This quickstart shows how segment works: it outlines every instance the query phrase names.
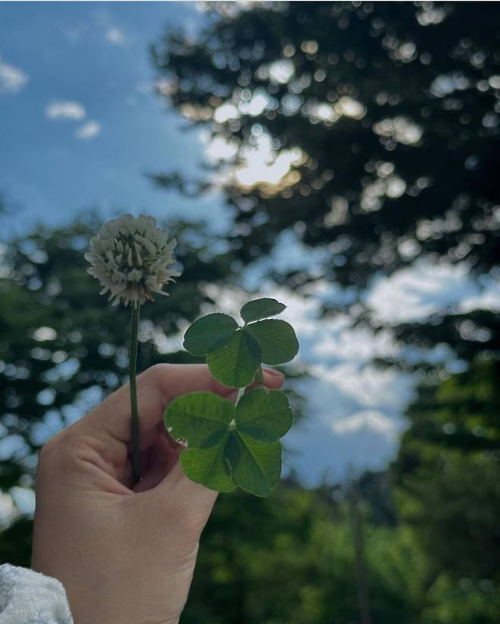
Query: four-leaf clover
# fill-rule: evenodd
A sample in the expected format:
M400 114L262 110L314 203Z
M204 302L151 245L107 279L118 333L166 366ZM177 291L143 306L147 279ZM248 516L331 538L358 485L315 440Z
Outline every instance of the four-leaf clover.
M291 428L293 417L286 396L278 391L269 391L255 388L244 394L237 406L215 394L208 392L197 392L178 398L171 403L167 411L166 423L173 438L189 440L189 447L181 453L180 461L186 475L194 481L219 491L230 492L238 486L259 496L267 496L279 480L281 469L281 445L278 440Z

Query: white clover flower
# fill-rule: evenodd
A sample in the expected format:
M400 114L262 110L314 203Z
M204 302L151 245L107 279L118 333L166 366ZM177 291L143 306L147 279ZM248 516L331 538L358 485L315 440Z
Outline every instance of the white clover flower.
M176 239L168 240L168 231L158 229L155 218L143 215L137 218L129 214L112 220L103 226L96 236L91 239L89 252L85 253L85 259L93 265L87 271L104 285L101 294L110 291L110 299L115 307L121 301L125 306L142 304L147 300L154 301L152 293L167 295L162 290L163 286L181 274L169 268L175 262L172 253L176 245Z

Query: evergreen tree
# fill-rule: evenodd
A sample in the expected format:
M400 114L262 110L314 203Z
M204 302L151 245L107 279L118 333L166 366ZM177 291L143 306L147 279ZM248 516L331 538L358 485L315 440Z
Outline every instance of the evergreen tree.
M363 292L376 276L388 275L425 257L432 262L465 263L475 275L498 274L500 186L497 181L500 164L499 134L500 90L500 8L498 3L360 2L293 2L253 3L247 8L220 1L206 29L194 37L171 31L152 50L159 77L159 91L188 121L188 125L205 127L213 137L227 141L232 151L233 176L224 177L226 198L234 212L235 226L231 238L234 252L245 264L270 251L281 233L291 230L301 242L326 254L321 266L305 264L291 272L273 272L275 277L298 289L311 280L322 279L346 288L344 300L326 311L348 310L354 323L365 322L379 328L362 301ZM468 362L478 353L499 350L498 315L486 311L466 313L453 309L435 315L431 323L409 324L394 328L396 336L418 347L448 342ZM242 176L241 169L251 150L267 141L275 167L273 182ZM159 185L176 187L189 193L203 192L210 183L185 180L176 172L153 176ZM228 163L219 163L221 172Z

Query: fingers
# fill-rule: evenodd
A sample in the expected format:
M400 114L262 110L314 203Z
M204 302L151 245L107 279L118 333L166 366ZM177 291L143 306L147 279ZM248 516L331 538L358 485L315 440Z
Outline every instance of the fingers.
M162 421L165 408L174 398L195 391L210 391L226 398L235 390L221 384L213 378L206 365L186 364L177 365L161 364L151 368L137 378L138 409L139 413L141 436L144 445L147 436L156 436L155 427ZM129 443L131 436L131 418L129 385L125 385L74 425L90 434L99 437L110 437L125 444ZM277 371L264 368L264 383L271 389L278 389L283 381L283 375Z

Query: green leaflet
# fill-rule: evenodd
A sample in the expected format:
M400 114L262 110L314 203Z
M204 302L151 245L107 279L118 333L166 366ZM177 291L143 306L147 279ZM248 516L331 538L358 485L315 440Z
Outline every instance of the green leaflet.
M216 350L225 345L238 328L237 322L231 317L225 314L215 313L201 318L194 322L187 330L184 339L184 348L194 355L204 355Z
M181 463L186 475L194 481L214 490L227 492L238 486L259 496L267 496L279 480L281 468L281 446L278 441L291 427L293 419L286 396L278 391L268 392L262 389L254 389L245 394L237 406L214 394L205 392L192 393L174 400L165 411L165 424L174 439L187 439L189 448L181 453Z
M224 441L213 447L205 449L187 449L181 453L180 462L186 476L193 481L204 485L210 489L222 492L230 492L236 489L236 484L231 478L229 472L229 467L224 453L225 445ZM227 433L226 440L230 436Z
M228 444L229 448L227 451L232 469L232 475L235 483L241 488L260 497L268 497L273 487L278 483L281 473L281 456L282 448L279 442L268 444L257 441L248 436L233 433Z
M280 391L268 391L261 389L254 389L244 395L237 406L237 416L236 420L238 432L264 442L276 442L287 433L293 423L293 416L286 396Z
M218 443L224 436L230 423L234 418L234 406L216 394L208 392L194 392L176 399L171 402L165 413L165 425L173 438L177 440L188 440L191 447L200 448L206 448Z
M262 352L262 363L273 365L287 362L293 359L298 352L299 346L295 333L291 325L283 320L271 319L256 322L247 326L246 329L254 338L258 342Z
M262 352L258 342L248 333L244 329L239 329L231 338L225 347L209 354L207 358L207 364L213 376L219 381L225 385L236 388L244 387L248 385L252 382L256 372L262 361Z
M285 305L280 303L276 300L271 298L261 298L261 299L250 301L241 308L240 314L245 323L248 323L280 314L286 307Z

